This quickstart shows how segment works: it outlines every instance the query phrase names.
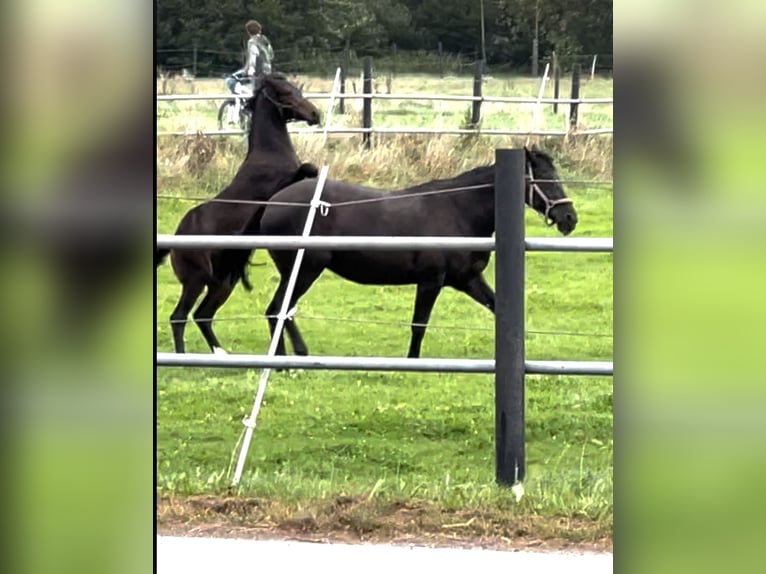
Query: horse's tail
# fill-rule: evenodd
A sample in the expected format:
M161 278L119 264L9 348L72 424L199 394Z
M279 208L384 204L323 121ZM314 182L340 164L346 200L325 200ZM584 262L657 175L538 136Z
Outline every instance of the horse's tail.
M155 248L155 268L159 267L164 261L171 249L159 248Z
M253 289L252 283L250 282L248 272L250 267L256 267L265 266L265 263L252 263L251 259L253 253L252 251L247 254L246 260L243 256L244 261L240 260L240 264L237 265L236 272L238 272L238 278L246 291L251 292Z

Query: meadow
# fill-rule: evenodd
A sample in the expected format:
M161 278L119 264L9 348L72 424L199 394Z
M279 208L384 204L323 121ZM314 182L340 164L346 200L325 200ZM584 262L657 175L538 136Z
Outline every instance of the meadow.
M244 417L250 412L259 374L258 370L161 368L157 370L157 479L159 524L218 522L311 532L346 532L357 536L393 538L406 535L501 539L560 539L583 542L611 539L612 519L612 378L528 376L526 394L527 481L521 501L494 483L494 420L493 377L484 375L296 371L272 373L242 481L235 490L229 489L229 476ZM532 253L526 257L526 347L528 359L612 360L612 255ZM325 146L316 134L296 134L293 139L301 159L330 166L330 176L388 189L447 176L493 160L495 147L511 147L526 141L507 137L377 136L371 150L362 150L357 138L331 138ZM394 287L360 286L325 273L299 304L296 317L312 354L399 357L406 355L415 286ZM244 139L237 137L158 138L157 232L171 234L185 211L227 184L244 155ZM611 136L580 137L534 141L553 154L563 180L608 182L565 185L581 220L574 236L612 237ZM493 358L493 316L463 295L446 289L437 303L423 345L423 357ZM229 353L264 353L269 343L268 330L263 314L278 279L265 251L253 257L251 294L238 288L216 318L216 332ZM157 269L156 336L158 350L173 350L168 318L181 290L168 264ZM396 92L449 93L452 80L395 77ZM391 125L413 125L424 120L417 106L393 101L401 113L380 117ZM158 118L158 132L211 119L178 109L174 114ZM515 95L532 95L535 82L522 79L493 79ZM528 209L527 236L557 235ZM189 324L186 337L188 352L209 352L195 325ZM304 92L329 89L330 79L304 78ZM505 121L528 112L506 104ZM594 80L602 97L612 86L604 80ZM485 123L500 121L487 107L483 108ZM452 119L461 119L468 106L461 102ZM611 106L606 120L591 127L611 125ZM493 262L485 274L493 285ZM203 148L204 160L194 159Z
M372 103L372 127L401 127L445 129L465 127L470 117L471 102L423 100L416 99L374 99ZM542 105L538 114L535 104L514 104L483 102L481 127L485 129L530 129L565 131L568 126L569 104L558 105L558 114L552 114L552 104ZM373 90L374 94L415 94L472 96L472 76L448 76L441 78L425 75L407 75L390 77L373 77ZM162 101L157 104L158 132L209 130L217 129L217 112L222 100L199 101ZM483 96L537 98L540 80L520 76L500 77L487 76L483 81ZM362 100L352 96L361 92L361 77L348 77L346 83L346 113L338 115L336 103L330 122L331 127L361 127ZM608 104L580 104L578 115L578 129L612 128L612 106ZM194 82L174 84L178 93L215 94L228 94L223 80L201 79ZM593 80L582 78L580 93L581 98L600 98L611 97L612 80L595 76ZM306 76L294 76L295 83L303 86L304 93L329 93L332 89L333 78L321 78ZM571 79L562 77L560 83L560 97L570 97ZM317 99L315 103L325 114L328 110L329 99ZM547 98L553 98L553 83L549 78L543 94Z

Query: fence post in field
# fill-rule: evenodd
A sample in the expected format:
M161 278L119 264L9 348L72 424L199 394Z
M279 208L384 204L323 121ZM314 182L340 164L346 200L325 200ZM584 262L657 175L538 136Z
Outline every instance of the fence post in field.
M580 95L580 64L574 64L572 72L571 99L579 99ZM576 129L578 117L578 103L570 103L570 131Z
M193 45L193 64L192 68L194 77L196 78L197 74L198 51L197 43L196 40Z
M554 85L554 89L553 96L556 101L559 97L560 79L560 72L558 60L555 50L552 55L553 61ZM556 114L558 113L558 102L553 102L553 113Z
M597 55L596 53L593 57L591 69L590 79L593 80L594 78L596 65L597 59Z
M344 70L347 74L350 70L350 41L347 39L345 43L343 54L344 54L343 61L344 59Z
M476 60L474 64L473 95L475 97L481 98L482 94L482 74L483 62L480 60ZM477 127L481 119L481 100L476 100L472 102L472 110L471 123Z
M524 480L525 469L524 420L524 393L525 371L524 348L524 284L525 244L524 213L525 171L526 158L524 149L497 149L495 160L495 225L496 233L495 288L496 292L495 325L495 424L496 480L499 485L511 486Z
M345 91L346 69L345 65L339 63L338 67L340 68L339 93L339 99L338 114L345 114L345 96L344 98Z
M367 55L363 60L363 95L372 95L371 64L371 58ZM372 127L371 111L372 99L371 97L364 97L363 102L362 127L368 129ZM365 148L368 149L371 147L371 132L363 132L363 143Z
M392 72L390 76L395 77L397 72L397 51L398 53L397 44L393 42L392 49Z
M438 40L437 47L437 60L440 78L444 76L444 68L443 51L442 42Z

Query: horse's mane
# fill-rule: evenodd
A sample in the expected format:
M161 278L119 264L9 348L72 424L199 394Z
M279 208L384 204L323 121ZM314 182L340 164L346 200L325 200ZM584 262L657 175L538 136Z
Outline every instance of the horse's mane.
M551 155L544 151L537 148L527 149L529 153L545 160L552 165L554 161Z

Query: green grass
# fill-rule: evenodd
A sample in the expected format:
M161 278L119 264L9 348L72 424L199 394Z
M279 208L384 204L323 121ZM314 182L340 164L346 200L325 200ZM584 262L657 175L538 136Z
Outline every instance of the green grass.
M322 499L332 496L374 492L375 497L427 500L449 508L498 504L509 496L494 486L493 379L484 375L306 372L272 374L239 493L293 502ZM528 457L527 494L518 510L545 516L585 517L599 524L612 521L612 387L610 378L528 376L526 425ZM254 371L201 369L159 369L158 374L158 485L161 493L189 494L225 492L232 453L251 405L258 378ZM613 344L610 337L546 334L552 332L609 335L612 323L611 256L601 254L529 254L527 261L527 356L531 359L610 360ZM297 319L313 354L403 356L408 342L414 287L370 287L351 284L327 273L300 303ZM424 343L423 357L493 357L492 316L463 295L447 290L437 303ZM268 345L268 330L261 315L275 287L276 276L270 265L253 269L254 293L238 290L219 314L215 329L230 352L264 353ZM610 195L595 193L576 198L584 235L611 236ZM173 349L167 319L180 290L167 265L158 270L158 349ZM195 326L188 326L188 351L209 352ZM537 236L552 234L530 212L529 234ZM181 212L164 212L159 231L168 231ZM266 261L263 252L255 260Z
M502 525L541 519L533 535L588 539L610 536L612 521L612 378L528 376L526 391L527 476L524 497L517 503L509 491L494 483L494 412L493 377L482 375L303 371L271 374L242 480L234 495L293 509L322 508L339 497L352 497L374 507L370 512L379 519L393 503L424 504L436 508L439 516L470 509ZM232 459L257 387L258 370L161 368L157 373L157 484L161 497L232 494L228 489ZM526 272L526 355L531 360L612 360L612 255L529 253ZM327 272L299 303L297 318L311 353L321 355L404 357L409 342L414 286L394 287L360 286L343 280ZM446 138L430 138L425 148L412 147L413 139L400 138L367 152L343 143L325 148L302 139L295 143L302 158L330 165L332 177L387 188L452 174L490 160L497 140L482 139L460 151ZM423 345L423 357L491 358L494 352L493 317L465 295L446 289L437 301ZM253 262L265 264L251 269L252 294L238 288L216 317L215 330L228 352L262 354L270 343L263 313L276 287L277 276L265 252L258 251ZM183 174L159 174L158 233L172 233L184 212L194 204L183 197L210 197L228 183L240 160L234 144L195 179ZM609 187L565 186L578 211L579 224L574 236L612 237L612 193ZM611 171L611 151L598 145L581 146L553 144L562 179L585 179ZM170 352L173 347L168 318L181 290L168 264L157 272L157 349ZM557 236L529 209L526 219L527 236ZM195 324L187 325L186 345L189 352L209 352ZM472 533L505 535L486 527ZM485 275L494 284L492 261Z

